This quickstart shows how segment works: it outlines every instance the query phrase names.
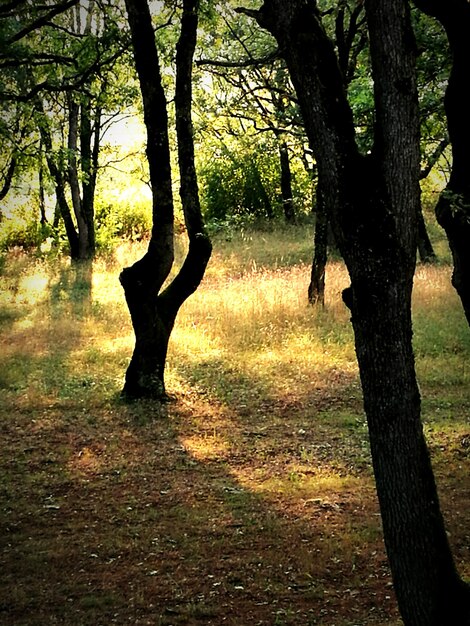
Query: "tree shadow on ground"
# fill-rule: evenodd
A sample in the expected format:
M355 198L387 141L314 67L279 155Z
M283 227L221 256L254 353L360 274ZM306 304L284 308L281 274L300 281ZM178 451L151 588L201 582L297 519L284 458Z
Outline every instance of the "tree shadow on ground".
M49 288L50 298L51 314L56 315L64 314L64 309L68 309L68 313L78 320L90 314L92 307L92 290L93 268L93 261L88 260L74 263L69 267L60 267L58 274L50 280Z
M75 322L84 310L67 299L58 279L49 305L55 316L44 343L36 350L34 341L40 329L33 325L21 331L25 369L16 376L24 386L9 386L0 410L0 538L2 553L0 612L2 624L82 626L104 624L194 625L345 626L398 626L399 622L383 546L380 523L369 459L357 373L326 368L298 387L277 388L269 376L258 375L227 359L207 359L203 366L187 360L172 365L175 377L187 379L173 403L138 402L129 406L116 400L115 391L94 384L94 376L82 368L79 373L70 355L84 330L73 323L61 340L58 321L68 314ZM32 393L31 379L38 379L47 372L51 394ZM462 561L468 552L465 526L455 525ZM293 381L297 374L294 365L283 363L285 377ZM76 290L83 293L85 309L89 301L88 289L77 283ZM6 367L14 368L13 352Z
M396 615L380 534L380 524L370 480L340 481L329 485L317 461L309 459L311 474L294 473L289 464L294 461L291 442L282 450L284 434L274 423L261 438L267 447L262 452L244 445L254 435L233 415L235 433L218 434L219 425L228 421L211 402L187 397L165 407L151 403L128 405L98 400L91 392L85 406L73 403L9 406L9 420L2 419L2 501L4 564L2 571L2 624L66 623L70 625L107 623L160 624L283 624L300 626L314 624L396 624ZM287 429L297 430L298 421L282 416Z

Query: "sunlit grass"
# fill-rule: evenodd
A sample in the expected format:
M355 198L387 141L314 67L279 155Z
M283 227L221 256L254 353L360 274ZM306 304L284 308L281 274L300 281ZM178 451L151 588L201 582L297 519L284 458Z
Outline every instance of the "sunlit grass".
M119 246L114 255L76 266L64 258L42 259L15 253L2 266L0 301L0 392L5 405L0 424L5 429L2 510L19 535L11 538L10 564L16 577L7 584L13 603L31 613L29 623L44 623L29 605L29 598L47 597L51 607L60 608L72 623L108 623L138 596L139 606L149 608L148 598L171 593L176 584L187 607L196 606L193 586L207 580L210 592L233 588L232 577L252 576L250 592L257 609L278 600L265 623L307 623L288 618L292 589L313 613L332 606L328 624L373 624L376 608L382 611L381 625L394 616L388 579L349 313L340 297L349 280L343 264L333 259L327 266L325 308L312 308L306 303L310 272L311 232L295 229L244 233L214 240L214 253L202 285L180 310L170 344L166 385L177 401L157 410L153 403L122 404L118 398L135 340L119 277L120 270L142 256L146 243ZM413 297L414 344L423 404L423 418L457 557L460 572L468 573L465 487L468 476L468 394L469 330L451 283L448 265L418 266ZM341 612L366 596L370 601L371 615L358 603L357 621L343 620ZM64 563L77 563L71 580L61 584ZM56 587L48 586L37 572L57 573ZM181 240L176 248L179 261L186 243Z
M306 304L309 275L310 232L299 229L288 229L282 232L240 233L228 240L216 239L212 258L202 285L181 309L171 338L167 374L168 386L180 390L188 383L215 394L220 399L229 401L240 395L269 394L272 398L290 392L299 397L309 389L328 386L342 375L357 381L357 371L349 313L341 299L341 292L348 283L347 273L341 261L332 261L327 266L325 308L312 308ZM84 382L105 380L113 393L117 392L132 351L134 338L122 288L119 283L119 271L142 256L146 243L120 245L113 256L98 258L93 265L71 265L67 259L36 259L17 254L8 259L3 268L3 285L0 295L0 322L3 327L2 352L8 363L2 377L4 388L18 388L29 385L53 393L55 386L82 375ZM413 297L414 344L420 381L431 388L447 386L454 392L468 383L467 356L470 350L469 335L458 298L450 284L450 269L447 265L418 266ZM186 244L183 239L176 247L180 259Z
M470 373L468 365L470 352L470 334L459 298L451 285L451 268L447 266L423 266L418 268L415 279L415 288L413 301L414 319L414 343L417 373L421 385L423 408L423 419L427 422L439 422L443 428L446 420L450 420L454 428L468 430L470 425L468 418L468 392L470 381Z
M173 351L170 356L169 365L170 376L180 375L213 388L219 397L226 398L261 385L265 393L284 394L289 387L294 394L323 374L328 380L328 373L339 367L351 373L356 369L347 309L341 304L340 293L347 284L347 276L343 265L337 262L331 263L327 271L326 309L315 309L307 305L307 291L309 276L309 265L294 264L290 267L258 268L247 257L248 267L245 272L226 277L208 278L184 306L178 318L172 338ZM252 381L251 387L245 381Z

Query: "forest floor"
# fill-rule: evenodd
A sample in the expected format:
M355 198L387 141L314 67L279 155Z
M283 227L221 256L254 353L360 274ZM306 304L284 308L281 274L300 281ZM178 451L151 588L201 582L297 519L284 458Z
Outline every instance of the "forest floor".
M200 295L182 312L170 350L167 383L174 400L162 406L151 402L124 404L118 395L132 347L132 333L116 276L122 264L96 263L90 275L65 263L30 259L20 254L8 256L2 270L0 404L0 624L5 625L140 625L399 626L400 622L384 548L350 328L337 295L346 277L340 264L331 264L326 312L314 313L301 302L309 269L293 242L299 260L261 267L259 261L242 272L228 246L215 260ZM461 575L470 578L470 511L469 332L449 284L448 266L418 269L415 323L415 348L423 402L423 419L452 548Z

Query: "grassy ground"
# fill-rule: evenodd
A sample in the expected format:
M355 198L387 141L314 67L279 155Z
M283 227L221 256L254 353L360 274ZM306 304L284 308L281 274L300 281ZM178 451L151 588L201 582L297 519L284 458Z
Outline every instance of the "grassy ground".
M218 240L203 286L182 309L170 345L166 385L176 400L162 408L152 403L122 404L118 398L134 339L118 276L120 269L142 253L142 247L120 248L113 259L100 259L91 267L72 268L66 260L45 261L11 253L3 262L0 301L0 398L0 623L7 625L188 625L395 626L400 624L382 541L350 324L339 294L348 281L342 263L332 262L328 267L326 309L316 311L306 305L311 233L292 228L284 232L239 234L230 241ZM448 266L418 267L414 297L415 347L423 404L423 417L451 542L460 573L470 578L469 377L470 334L450 283Z

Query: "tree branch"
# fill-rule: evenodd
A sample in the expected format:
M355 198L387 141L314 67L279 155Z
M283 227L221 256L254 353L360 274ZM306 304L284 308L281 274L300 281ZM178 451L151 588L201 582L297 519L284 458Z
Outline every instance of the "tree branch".
M420 174L420 181L426 178L438 160L450 143L449 137L445 137L438 145L428 159L426 165L421 169Z
M256 59L250 57L250 58L238 61L226 61L207 59L201 59L196 61L195 63L197 67L206 66L232 68L242 68L264 66L271 62L280 58L279 48L276 48L275 50L263 57Z
M9 45L20 40L30 33L45 25L50 19L74 6L74 5L78 4L79 0L69 0L64 4L59 4L55 6L46 14L37 19L5 41L6 45Z

